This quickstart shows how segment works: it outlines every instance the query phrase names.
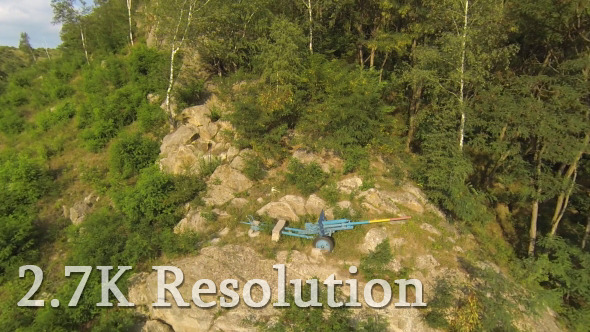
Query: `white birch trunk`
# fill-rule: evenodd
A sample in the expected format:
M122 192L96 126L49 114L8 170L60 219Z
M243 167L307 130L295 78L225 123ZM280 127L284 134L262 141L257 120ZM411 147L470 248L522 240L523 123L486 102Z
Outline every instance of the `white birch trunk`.
M130 43L132 47L134 44L132 32L132 23L131 12L132 0L126 0L127 4L128 14L129 32Z
M461 54L460 77L459 105L461 114L460 126L459 131L459 147L462 152L464 142L464 134L466 117L465 113L464 100L464 80L465 68L466 46L466 42L468 22L469 0L465 0L464 13L464 22L462 35L461 40Z
M80 25L80 31L82 44L86 59L87 60L87 64L89 64L89 59L86 44L85 37L83 31L82 25Z

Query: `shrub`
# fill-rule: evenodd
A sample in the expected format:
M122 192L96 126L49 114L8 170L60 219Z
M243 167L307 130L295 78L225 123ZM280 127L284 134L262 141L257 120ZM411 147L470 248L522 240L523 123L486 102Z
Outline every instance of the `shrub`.
M387 266L393 258L389 239L386 239L379 244L378 244L374 251L372 251L367 255L361 258L359 270L367 280L376 279L384 279L391 282L395 279L392 272L387 269Z
M200 160L199 164L200 176L204 178L211 176L219 165L221 164L221 160L219 158L215 157L210 158L208 157L204 157L204 158Z
M288 182L296 186L296 187L303 195L308 195L318 190L325 182L327 178L327 174L323 172L320 166L315 161L308 164L302 164L298 159L292 158L288 166L288 171L286 175Z
M176 99L179 109L182 109L191 106L197 105L203 103L207 95L204 83L205 83L203 79L192 78L187 82L182 85L177 89L175 94Z
M139 171L153 163L156 159L159 153L159 145L156 141L143 137L139 134L131 134L133 135L124 136L118 141L114 143L110 149L110 170L115 174L120 175L125 178L133 176L139 173Z
M244 157L244 167L243 172L250 180L255 181L261 180L266 176L266 171L264 163L261 157L253 154L249 154Z
M137 111L137 116L139 123L141 129L146 132L153 132L165 125L167 121L166 113L158 106L147 103L143 103Z

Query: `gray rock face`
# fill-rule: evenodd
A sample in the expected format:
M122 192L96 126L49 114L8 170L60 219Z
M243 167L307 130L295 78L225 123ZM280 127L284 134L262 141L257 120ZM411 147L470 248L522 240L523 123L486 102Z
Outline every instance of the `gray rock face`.
M284 202L290 205L290 206L297 215L303 215L307 212L305 206L306 202L304 198L299 196L291 195L287 195L280 198L279 202Z
M365 236L364 241L361 247L361 251L367 253L370 251L374 251L377 246L387 238L386 228L382 227L373 228L368 231Z
M82 223L88 213L94 205L100 198L91 193L87 196L81 201L75 203L69 210L69 212L65 206L63 206L64 216L69 217L72 223L76 225Z
M174 330L168 325L156 320L148 320L144 325L141 330L143 332L174 332Z
M211 280L218 286L223 279L237 279L239 284L236 291L241 295L246 280L261 279L267 281L271 288L271 303L276 301L278 280L276 271L271 267L275 264L286 264L286 281L293 279L307 280L317 276L322 282L334 273L336 279L345 280L351 275L338 264L331 262L322 255L309 256L298 251L284 251L278 252L275 259L266 259L249 247L234 245L214 246L204 248L199 255L175 260L165 264L177 267L184 273L184 283L178 288L184 300L191 303L189 308L178 308L168 293L167 298L172 303L172 307L166 308L153 307L152 303L156 302L157 290L156 272L142 273L131 277L128 300L136 304L136 310L141 310L149 321L157 320L170 326L175 332L194 331L258 331L257 327L247 321L276 322L276 316L281 313L270 304L260 309L249 308L242 301L233 309L220 309L219 305L210 309L198 308L191 300L192 287L197 280L206 278ZM420 310L414 309L398 309L391 304L382 309L378 309L378 314L388 317L389 331L426 332L434 331L423 322ZM359 300L362 304L359 314L376 313L364 303L363 295L364 282L359 280ZM216 295L202 295L203 301L219 301L219 289ZM254 300L260 300L261 293L257 287L252 291ZM396 301L396 293L392 302ZM170 275L167 283L172 280ZM343 287L343 292L349 288Z
M204 199L207 204L215 206L220 206L230 201L234 198L234 194L240 192L244 191L252 187L253 183L244 175L237 170L227 165L220 165L210 177L207 195Z
M380 211L385 213L398 214L400 211L396 205L390 194L391 193L379 191L371 187L371 189L361 192L359 196L360 198L364 199L364 203L362 205L371 212L376 213Z
M190 231L198 232L202 230L206 227L207 220L201 216L200 212L190 211L185 218L184 218L175 226L174 231L176 233L180 233Z
M325 201L316 195L312 193L308 198L305 204L305 209L308 214L320 216L319 215L323 209L327 219L333 219L333 213L332 209L329 209Z
M288 203L284 202L271 202L260 208L256 213L259 215L267 215L272 218L277 219L283 219L291 221L298 221L299 217L298 216Z
M363 182L359 177L355 176L350 178L344 179L338 182L337 185L337 189L346 194L349 194L358 189L362 186Z

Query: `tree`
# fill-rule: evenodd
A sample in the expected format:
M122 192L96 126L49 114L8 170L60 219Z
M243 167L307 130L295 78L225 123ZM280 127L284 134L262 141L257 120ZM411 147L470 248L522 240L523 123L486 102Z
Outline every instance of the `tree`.
M34 62L36 62L36 59L33 48L30 44L29 37L27 33L26 32L22 32L20 36L19 47L22 51L26 53L30 53L31 56Z
M77 1L75 0L52 0L51 5L54 13L53 24L62 23L77 26L80 32L81 41L86 60L88 64L90 63L89 59L83 22L84 20L84 15L88 14L91 9L84 0Z

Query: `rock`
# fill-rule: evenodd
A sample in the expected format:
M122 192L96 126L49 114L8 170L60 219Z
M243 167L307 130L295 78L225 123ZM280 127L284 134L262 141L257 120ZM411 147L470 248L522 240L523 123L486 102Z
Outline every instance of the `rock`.
M160 162L159 160L160 168L164 171L173 174L182 174L186 172L199 175L200 171L199 165L202 158L202 152L198 151L195 146L184 145L176 147L176 150L167 152L165 157L161 157Z
M234 198L234 193L241 192L251 188L253 184L249 179L237 170L227 165L220 165L211 176L208 185L209 188L206 196L204 200L208 205L219 206L225 204ZM217 184L218 180L222 183Z
M70 220L71 220L73 224L80 224L84 219L86 215L90 208L88 205L83 202L78 202L74 204L74 206L70 208L69 213Z
M243 198L233 198L230 203L230 206L237 209L240 209L246 206L249 202L247 199Z
M279 199L280 202L284 202L290 205L294 212L298 215L305 215L306 213L306 202L304 198L299 196L293 195L286 195Z
M218 179L222 181L222 185L226 186L230 188L235 192L241 192L246 190L252 187L253 183L247 177L237 170L232 168L228 165L220 165L211 176L211 179Z
M371 251L374 251L378 244L382 242L387 238L386 229L383 227L378 227L376 228L372 228L367 232L365 236L364 241L361 247L361 251L367 253Z
M69 210L66 205L62 205L62 211L64 218L68 218L69 220Z
M184 123L191 125L195 127L206 126L211 122L210 115L211 113L209 107L205 105L199 105L184 109L181 114L181 117Z
M141 330L141 332L174 332L174 331L170 326L160 321L156 320L148 320L144 325Z
M342 159L338 158L334 154L330 152L322 151L321 155L313 152L308 152L302 149L299 149L294 152L292 156L303 163L309 163L314 162L318 163L324 172L330 172L331 168L338 169L342 169L343 163Z
M190 211L185 218L184 218L175 226L174 231L176 233L180 233L189 231L193 231L197 232L201 231L206 228L207 224L207 220L198 212Z
M220 238L215 238L211 240L210 243L212 244L216 244L220 242Z
M234 192L229 188L222 185L210 185L207 191L207 196L203 199L208 205L213 206L220 206L234 199Z
M427 255L418 256L415 261L416 267L416 268L425 270L430 271L440 265L438 262L432 255L429 254Z
M162 143L160 147L160 154L165 157L174 153L175 153L178 148L183 145L189 144L196 139L195 134L198 134L198 128L194 126L190 125L182 125L173 132L167 135L163 138Z
M227 227L226 227L223 229L218 233L220 237L223 237L227 235L228 233L229 235L230 229Z
M337 189L346 194L349 194L358 189L362 186L363 182L360 178L355 176L355 177L348 178L340 181L337 184Z
M69 209L65 206L66 205L62 206L64 217L69 218L73 224L80 224L84 219L95 203L99 201L100 197L91 193L82 200L77 202Z
M420 226L421 229L426 231L432 234L439 236L441 235L441 232L435 228L435 227L430 224L426 223L422 223Z
M387 192L382 192L372 188L367 190L360 193L359 197L364 199L364 203L370 204L364 207L370 210L374 209L383 213L397 214L400 212L396 205Z
M326 209L327 207L325 201L316 195L312 193L308 198L305 204L305 209L308 214L314 215L318 215L322 212L321 211Z
M260 204L262 204L264 201L265 200L261 197L260 197L256 199L256 202Z
M341 201L337 203L337 206L341 209L351 209L352 205L350 201Z
M231 146L228 150L226 156L227 154L227 160L231 162L240 152L236 147Z
M277 219L283 219L293 221L297 221L300 219L288 203L284 202L271 202L260 208L256 213L259 215L267 215L272 218Z
M238 155L239 156L235 156L229 166L237 170L241 171L243 170L245 165L244 161L242 157Z

